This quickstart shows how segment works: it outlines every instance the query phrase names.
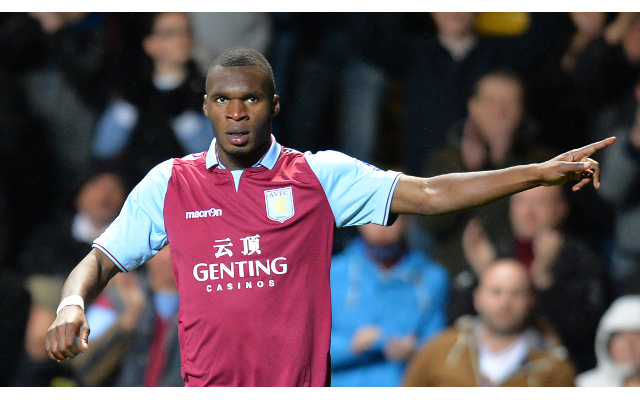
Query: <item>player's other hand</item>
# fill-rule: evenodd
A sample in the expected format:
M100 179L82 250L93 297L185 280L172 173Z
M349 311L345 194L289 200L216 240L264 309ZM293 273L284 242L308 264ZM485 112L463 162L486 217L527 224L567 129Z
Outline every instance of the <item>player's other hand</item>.
M579 182L573 186L573 191L578 191L593 180L594 187L598 189L600 185L600 167L598 162L590 158L594 153L609 146L616 141L616 137L611 137L577 149L569 151L541 164L539 171L541 184L545 186L550 186L562 184L569 181L578 180Z
M45 349L50 358L56 361L62 361L77 356L88 349L88 338L90 331L87 319L83 310L79 306L71 305L62 309L49 329L48 329L45 341Z

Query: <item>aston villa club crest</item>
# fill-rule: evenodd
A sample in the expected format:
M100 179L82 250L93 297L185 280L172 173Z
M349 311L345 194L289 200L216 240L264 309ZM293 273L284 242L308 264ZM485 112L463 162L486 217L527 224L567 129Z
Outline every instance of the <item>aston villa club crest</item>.
M269 219L280 222L282 223L294 215L294 205L292 191L291 187L269 190L265 190L265 198L267 215Z

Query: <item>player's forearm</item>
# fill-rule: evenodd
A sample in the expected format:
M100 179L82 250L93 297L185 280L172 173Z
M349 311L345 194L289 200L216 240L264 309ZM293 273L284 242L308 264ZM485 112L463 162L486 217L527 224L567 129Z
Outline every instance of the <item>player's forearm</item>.
M92 303L102 291L110 280L119 271L116 265L101 252L94 248L71 272L64 285L62 291L62 299L70 295L78 294L84 299L85 307Z
M539 164L532 164L498 170L448 174L429 178L403 177L397 185L392 204L392 212L426 215L440 215L464 210L483 205L536 186L540 184L539 174L537 170Z

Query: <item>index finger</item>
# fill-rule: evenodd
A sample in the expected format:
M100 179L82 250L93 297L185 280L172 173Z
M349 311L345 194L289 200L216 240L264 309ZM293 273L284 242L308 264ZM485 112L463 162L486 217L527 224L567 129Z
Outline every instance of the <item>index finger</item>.
M585 157L589 157L597 151L607 147L615 142L618 139L615 137L609 137L609 138L587 145L578 149L573 150L574 153L579 153Z

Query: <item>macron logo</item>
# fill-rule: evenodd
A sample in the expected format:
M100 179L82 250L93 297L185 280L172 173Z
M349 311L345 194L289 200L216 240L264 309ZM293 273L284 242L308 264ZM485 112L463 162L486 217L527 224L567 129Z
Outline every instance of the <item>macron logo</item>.
M222 210L220 209L212 208L208 210L186 212L186 219L188 219L210 217L222 216Z

